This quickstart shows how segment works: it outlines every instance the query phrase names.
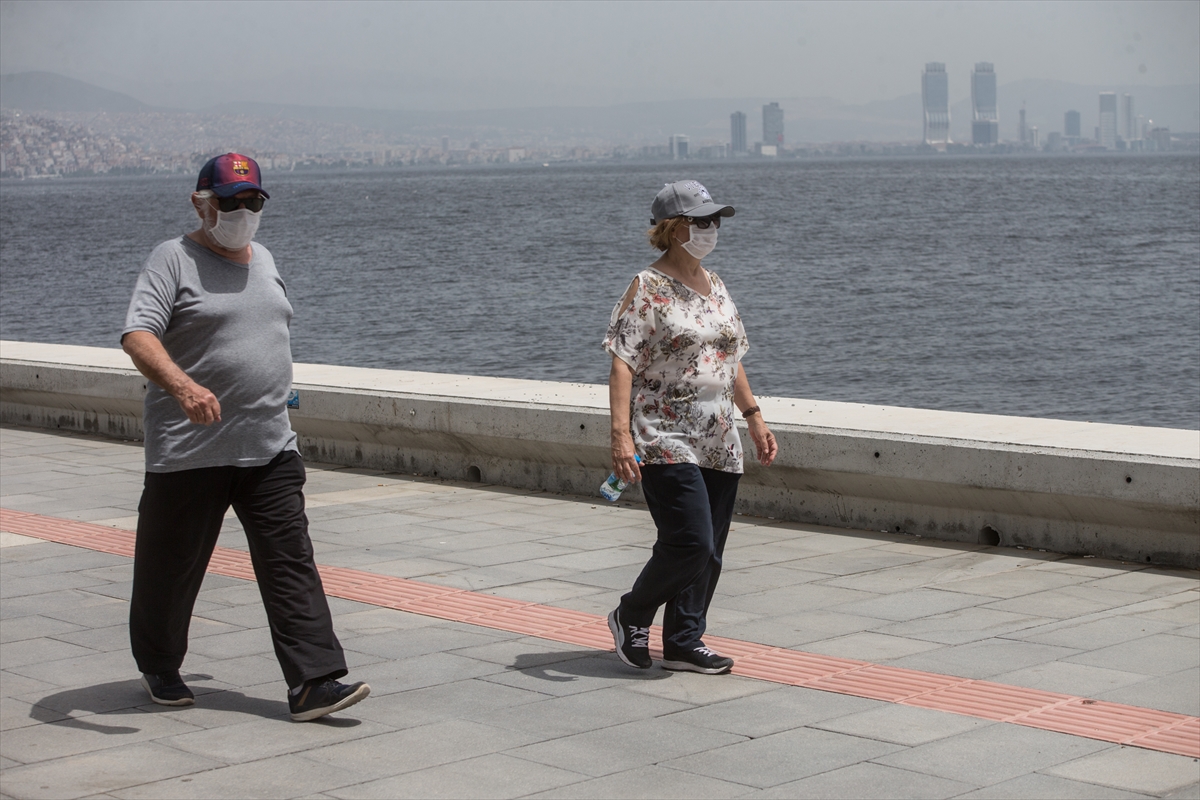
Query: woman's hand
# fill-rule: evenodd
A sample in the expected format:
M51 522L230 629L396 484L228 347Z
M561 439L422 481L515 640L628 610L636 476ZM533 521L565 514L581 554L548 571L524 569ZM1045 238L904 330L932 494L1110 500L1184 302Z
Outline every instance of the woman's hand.
M775 438L763 419L762 414L758 413L750 417L747 421L749 432L755 445L758 461L764 466L771 466L778 453L778 446Z
M627 431L619 432L614 430L611 437L612 465L612 471L620 479L630 483L638 483L641 479L640 469L636 457L636 452L631 434Z

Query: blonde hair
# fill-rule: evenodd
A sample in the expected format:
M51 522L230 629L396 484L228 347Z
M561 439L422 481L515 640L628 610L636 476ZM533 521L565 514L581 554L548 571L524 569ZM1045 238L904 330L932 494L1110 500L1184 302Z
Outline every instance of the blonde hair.
M654 226L647 231L647 237L651 246L661 251L666 252L674 240L673 235L676 229L681 226L689 224L688 217L678 216L657 222Z

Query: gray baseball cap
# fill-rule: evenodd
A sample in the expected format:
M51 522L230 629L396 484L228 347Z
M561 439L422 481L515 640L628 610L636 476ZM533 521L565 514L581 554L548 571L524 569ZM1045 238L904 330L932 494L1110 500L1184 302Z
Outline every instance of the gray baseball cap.
M724 217L732 217L736 210L731 206L714 203L707 189L694 179L665 184L652 201L652 224L678 216L706 217L718 214Z

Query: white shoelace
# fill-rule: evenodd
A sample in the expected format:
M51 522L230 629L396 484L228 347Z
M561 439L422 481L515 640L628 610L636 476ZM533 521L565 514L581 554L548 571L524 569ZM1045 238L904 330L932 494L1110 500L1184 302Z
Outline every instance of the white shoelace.
M720 657L720 654L714 651L706 646L701 646L694 648L694 652L699 653L704 656L716 657Z
M630 646L640 648L649 648L649 637L650 631L649 627L642 627L630 626Z

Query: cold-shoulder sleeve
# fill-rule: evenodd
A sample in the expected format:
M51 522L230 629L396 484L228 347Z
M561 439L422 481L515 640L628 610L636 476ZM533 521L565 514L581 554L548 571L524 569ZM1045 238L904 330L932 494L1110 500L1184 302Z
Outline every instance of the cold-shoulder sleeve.
M655 330L655 310L646 295L646 282L641 274L631 282L630 287L614 307L606 335L602 344L603 349L625 362L637 373L644 371L651 361L651 343ZM632 301L626 300L632 290Z

